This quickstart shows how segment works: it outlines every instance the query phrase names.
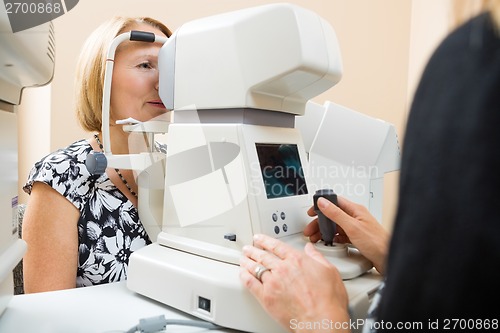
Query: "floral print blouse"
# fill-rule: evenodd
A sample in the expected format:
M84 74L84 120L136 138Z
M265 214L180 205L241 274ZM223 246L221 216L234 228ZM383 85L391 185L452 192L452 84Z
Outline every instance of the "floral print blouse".
M48 184L73 204L80 212L78 223L78 237L79 243L78 252L77 287L96 285L123 280L127 279L127 273L129 258L134 251L152 243L139 219L137 208L127 198L110 180L106 173L102 175L91 175L85 165L86 156L94 150L87 140L80 140L43 158L34 165L23 188L26 193L30 194L34 182L42 182Z

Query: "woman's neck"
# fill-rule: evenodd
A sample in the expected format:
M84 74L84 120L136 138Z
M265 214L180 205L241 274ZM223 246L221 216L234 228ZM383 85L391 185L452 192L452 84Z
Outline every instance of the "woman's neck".
M110 129L111 146L111 150L113 154L130 154L130 144L129 139L130 133L123 131L123 126L111 126Z

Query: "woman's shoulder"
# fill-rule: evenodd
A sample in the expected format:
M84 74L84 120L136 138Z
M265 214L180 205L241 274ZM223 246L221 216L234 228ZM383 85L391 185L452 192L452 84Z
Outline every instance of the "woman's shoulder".
M76 163L85 163L86 156L93 150L90 144L87 139L82 139L71 144L65 147L50 153L41 159L38 163L50 162L55 163L61 163L64 161L73 161Z
M86 156L93 150L88 141L82 139L71 144L66 147L57 150L45 156L35 163L29 174L27 182L22 189L30 195L32 186L35 181L39 181L47 184L55 189L63 195L68 191L80 185L88 179L90 175L85 165Z

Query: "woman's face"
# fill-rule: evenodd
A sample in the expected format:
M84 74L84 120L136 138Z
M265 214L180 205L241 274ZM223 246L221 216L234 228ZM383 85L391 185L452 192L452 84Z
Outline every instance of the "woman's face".
M117 50L115 56L114 67L111 88L111 126L116 120L125 119L131 117L140 121L146 121L163 114L167 111L160 98L158 92L158 55L161 44L157 43L152 43L132 41L126 41L121 44ZM159 30L154 28L147 24L135 24L130 29L151 32L157 35L166 36Z

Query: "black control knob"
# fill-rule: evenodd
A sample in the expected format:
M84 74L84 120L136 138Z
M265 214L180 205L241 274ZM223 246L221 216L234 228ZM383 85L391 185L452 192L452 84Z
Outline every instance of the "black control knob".
M318 218L318 222L320 230L321 235L325 245L332 245L334 237L336 233L336 223L324 215L318 207L317 202L318 198L323 197L338 206L337 196L332 189L321 189L316 191L313 197L314 209L317 214Z

